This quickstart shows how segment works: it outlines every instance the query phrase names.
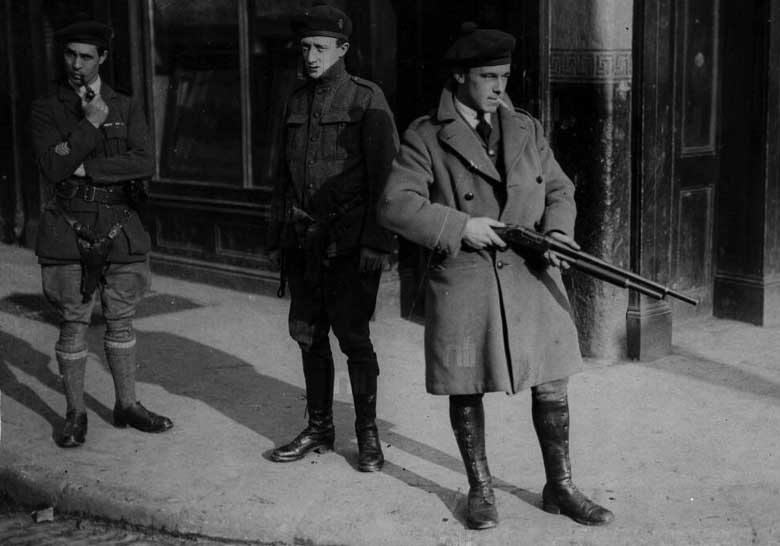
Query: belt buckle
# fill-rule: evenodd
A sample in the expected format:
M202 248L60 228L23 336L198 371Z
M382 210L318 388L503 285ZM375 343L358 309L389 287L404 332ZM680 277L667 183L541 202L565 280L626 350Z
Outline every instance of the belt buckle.
M90 185L85 185L84 190L82 196L83 200L87 202L93 202L95 201L97 189L96 186Z

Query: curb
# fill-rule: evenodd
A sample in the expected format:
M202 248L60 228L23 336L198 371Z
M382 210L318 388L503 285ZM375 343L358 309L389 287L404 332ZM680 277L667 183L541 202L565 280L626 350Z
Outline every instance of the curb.
M127 490L105 489L105 485L98 481L88 484L79 484L69 481L67 477L50 475L43 469L21 463L18 458L5 451L0 451L0 491L5 493L14 501L26 507L52 506L58 513L99 519L183 538L202 539L233 544L244 544L256 546L282 546L286 543L276 541L268 542L226 535L206 535L186 512L166 510L163 502L151 503Z

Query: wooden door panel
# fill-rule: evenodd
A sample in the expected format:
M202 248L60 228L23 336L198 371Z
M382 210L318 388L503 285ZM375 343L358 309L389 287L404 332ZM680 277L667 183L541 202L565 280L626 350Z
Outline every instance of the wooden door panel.
M716 153L715 146L718 119L717 112L719 52L718 43L718 2L710 0L685 0L684 6L682 59L682 74L681 143L681 156L687 156Z
M708 313L712 306L714 195L720 175L720 156L718 146L720 120L719 115L720 59L719 0L684 0L677 4L677 29L675 51L676 102L674 125L674 206L676 210L673 246L673 279L675 286L698 295L703 302L697 312Z

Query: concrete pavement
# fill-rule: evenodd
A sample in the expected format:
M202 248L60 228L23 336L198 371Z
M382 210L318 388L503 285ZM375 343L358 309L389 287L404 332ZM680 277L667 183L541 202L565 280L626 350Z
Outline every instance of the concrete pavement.
M154 435L112 428L113 387L102 356L102 327L98 317L90 330L87 378L88 443L75 450L61 450L51 441L65 408L53 352L57 321L40 294L40 271L30 251L0 245L0 388L2 392L2 439L0 443L0 487L22 502L52 504L60 511L79 512L185 534L272 544L477 546L482 545L780 545L777 510L780 505L780 359L777 348L780 330L711 319L675 325L674 354L654 363L593 362L570 383L572 457L575 481L588 495L616 512L616 522L605 528L588 528L539 510L544 468L531 422L528 392L512 398L499 393L486 397L488 456L496 479L500 526L480 533L464 529L466 480L447 416L447 399L424 393L421 327L399 318L381 317L371 325L380 362L380 433L387 461L382 473L357 473L351 397L344 358L333 344L337 363L335 405L337 451L282 465L268 460L269 450L294 436L304 424L304 392L298 350L286 333L286 301L157 276L136 320L140 362L138 395L148 408L172 417L176 426L168 434Z

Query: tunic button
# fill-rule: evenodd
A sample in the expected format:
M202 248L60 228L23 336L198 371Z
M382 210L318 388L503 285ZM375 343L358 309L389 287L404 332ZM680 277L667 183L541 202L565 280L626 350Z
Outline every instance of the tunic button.
M536 178L536 182L539 184L541 184L543 181L543 177L540 175L539 174Z
M311 137L310 135L310 141L314 142L315 141L317 140L317 136L316 135L312 135Z
M474 196L472 192L467 192L464 196L465 200L469 201L472 200L473 200Z
M309 165L313 165L315 162L315 160L314 159L310 159L308 162Z
M492 157L493 156L497 153L495 151L491 149L492 150L488 150L488 155Z
M321 114L319 113L321 112L314 112L313 116L316 118L319 118Z
M498 269L502 269L504 265L504 264L501 260L497 261L496 266Z

